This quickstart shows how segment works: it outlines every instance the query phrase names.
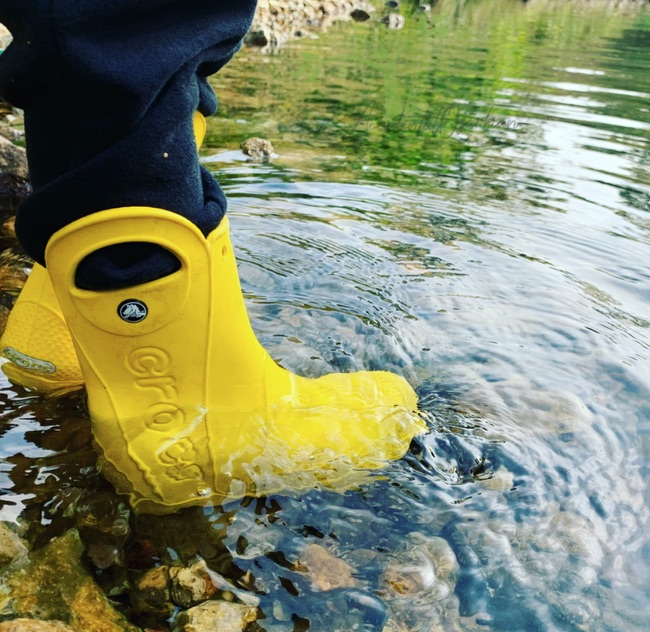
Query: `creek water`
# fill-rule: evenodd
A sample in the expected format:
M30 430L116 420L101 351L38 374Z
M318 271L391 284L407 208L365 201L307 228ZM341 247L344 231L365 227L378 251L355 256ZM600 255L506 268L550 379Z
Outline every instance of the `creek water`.
M131 542L157 542L158 561L169 563L201 558L232 583L258 596L262 618L255 625L264 630L351 630L646 631L650 614L650 42L650 12L632 8L540 2L519 5L497 0L475 3L444 2L429 14L404 6L405 28L393 31L373 22L339 25L317 39L305 37L270 55L246 49L214 80L222 105L209 127L203 159L228 192L234 243L253 327L273 357L292 370L313 377L332 370L387 369L405 376L416 388L431 431L415 440L409 454L359 490L338 493L319 490L292 497L275 496L161 518L131 517ZM2 382L4 434L0 448L4 497L0 518L19 521L37 544L74 523L74 505L109 491L95 470L87 422L80 400L45 401ZM307 544L318 544L348 564L355 578L329 590L297 564ZM236 147L249 135L272 139L278 155L268 163L250 164ZM106 570L100 579L127 603Z

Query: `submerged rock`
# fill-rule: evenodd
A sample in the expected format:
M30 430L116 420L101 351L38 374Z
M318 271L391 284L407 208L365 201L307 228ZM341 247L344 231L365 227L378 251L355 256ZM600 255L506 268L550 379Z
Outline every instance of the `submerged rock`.
M226 579L208 567L205 561L200 560L188 566L158 566L139 573L132 579L130 595L132 609L139 615L149 620L166 620L179 608L189 608L208 601L220 590L223 598L237 599L254 610L259 604L259 598L255 595L239 589Z
M342 588L351 588L357 586L357 582L353 575L355 569L344 560L337 557L326 548L318 544L310 544L304 550L298 563L298 570L306 574L310 579L315 588L321 591L327 591Z
M459 565L455 555L449 544L444 539L437 537L427 537L417 534L411 535L412 545L403 553L394 557L386 569L383 580L394 595L411 597L426 592L427 599L436 601L446 598L454 591Z
M411 632L411 630L406 624L398 622L393 620L389 620L383 628L382 632Z
M483 487L494 491L505 492L512 489L514 486L514 474L510 472L502 465L488 477L478 479Z
M207 601L180 614L175 622L172 632L225 632L242 632L248 624L256 619L257 611L254 607L223 601Z
M205 561L202 560L189 567L184 568L178 567L170 569L171 589L171 598L178 606L186 608L196 605L207 600L217 591L219 587L213 572L209 570Z
M31 554L27 560L17 561L5 569L0 579L0 616L20 618L36 617L63 622L76 632L137 632L137 628L128 623L124 617L114 609L82 563L83 545L76 530L70 530L62 536L54 539L42 549Z
M129 521L130 511L126 504L111 493L105 492L100 492L84 498L78 505L76 512L76 526L83 540L88 543L87 554L98 569L106 569L115 564L123 565L123 547L130 532Z
M27 554L28 549L20 538L9 526L0 521L0 567L6 566L18 558L24 558Z
M33 619L22 618L0 623L0 632L76 632L73 628L59 621L46 621Z
M387 630L409 630L420 621L427 621L431 630L468 629L460 626L459 603L455 593L460 567L455 554L448 542L441 537L429 537L419 533L414 533L409 536L405 551L393 555L385 570L382 580L384 587L380 594L388 603L393 617Z
M167 618L174 612L174 606L171 602L171 590L169 574L169 568L165 566L158 566L139 574L136 579L132 582L130 591L131 605L134 611L142 615L153 615L162 618Z

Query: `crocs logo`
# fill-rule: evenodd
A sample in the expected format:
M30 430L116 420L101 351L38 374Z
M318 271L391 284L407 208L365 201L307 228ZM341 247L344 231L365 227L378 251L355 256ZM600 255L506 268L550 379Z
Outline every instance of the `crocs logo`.
M166 471L167 476L177 481L192 480L202 481L203 473L200 467L196 464L197 456L195 447L188 437L176 441L164 452L160 456L160 461L167 466Z
M200 466L196 462L198 454L191 438L181 436L188 427L185 414L177 402L179 395L176 380L172 373L173 365L172 357L164 350L153 346L139 348L132 351L126 362L127 369L133 375L135 384L139 389L150 392L152 396L150 405L144 409L144 425L151 438L151 453L163 469L165 475L174 481L181 482L190 480L200 482L205 478ZM157 488L157 482L150 480L153 486ZM158 443L158 448L153 447Z
M148 309L145 303L136 299L127 299L118 305L118 314L123 321L130 323L138 323L144 320L148 314Z
M54 374L56 371L56 366L50 362L29 356L10 347L3 348L3 356L19 367L28 370L47 375Z
M135 383L139 388L155 391L155 400L147 409L147 426L152 429L166 430L171 427L182 428L184 421L183 411L176 405L178 394L175 378L171 374L172 359L166 351L155 347L145 347L134 350L127 359L127 368L135 378Z

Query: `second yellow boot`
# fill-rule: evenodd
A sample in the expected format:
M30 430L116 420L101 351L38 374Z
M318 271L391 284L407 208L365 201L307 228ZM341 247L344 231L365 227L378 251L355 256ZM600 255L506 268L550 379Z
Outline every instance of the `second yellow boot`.
M73 337L86 383L94 436L103 454L106 474L121 492L128 493L134 508L156 512L170 511L191 504L321 485L337 488L358 471L379 468L405 454L413 437L424 431L414 391L403 378L384 372L333 374L312 380L293 375L275 363L257 340L247 317L226 220L206 239L194 225L175 213L146 207L131 207L98 212L66 227L51 237L46 253L48 269ZM180 270L165 278L126 289L97 292L79 289L74 282L76 268L85 256L100 248L127 242L152 242L171 251L180 260Z
M57 396L81 389L83 385L83 379L71 337L47 272L42 266L35 264L9 316L5 330L0 341L0 347L3 357L8 360L1 368L12 382L49 396Z

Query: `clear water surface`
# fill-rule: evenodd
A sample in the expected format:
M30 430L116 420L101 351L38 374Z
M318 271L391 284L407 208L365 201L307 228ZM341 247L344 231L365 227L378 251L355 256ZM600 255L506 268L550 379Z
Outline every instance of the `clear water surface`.
M320 37L297 40L275 54L246 49L215 80L222 108L210 125L203 157L230 195L234 243L254 328L273 356L293 371L312 376L331 370L386 369L402 374L417 388L431 428L402 461L393 464L362 490L340 494L319 491L292 498L280 496L194 511L164 520L132 516L129 545L156 541L159 564L203 559L233 584L257 597L263 617L252 628L267 630L348 630L641 631L649 628L650 589L650 12L601 4L537 2L521 4L496 0L474 3L443 2L429 15L404 5L405 29L394 31L375 23L339 25ZM3 416L0 471L5 492L0 518L20 521L36 544L76 523L74 507L92 505L92 495L110 493L96 472L87 422L79 400L43 401L2 382ZM352 582L328 591L298 564L309 544L318 544L354 569ZM237 145L250 135L272 139L278 156L265 165L247 162ZM125 605L129 600L106 571L99 577Z

